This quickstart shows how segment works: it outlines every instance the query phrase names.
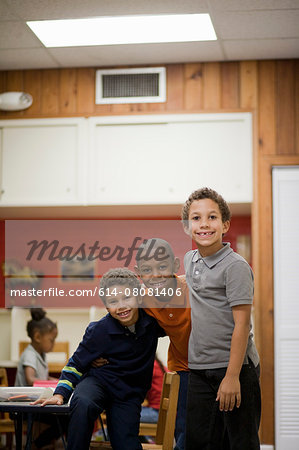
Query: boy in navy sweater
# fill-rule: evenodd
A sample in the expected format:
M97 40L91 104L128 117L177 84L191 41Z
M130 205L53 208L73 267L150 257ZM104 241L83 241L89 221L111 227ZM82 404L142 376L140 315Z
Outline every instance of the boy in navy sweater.
M107 315L99 321L91 323L87 328L83 339L63 370L53 397L43 402L42 405L51 404L61 404L68 400L74 391L71 401L71 411L68 437L67 450L88 450L95 420L105 408L107 417L107 423L111 444L114 450L141 450L142 448L138 437L141 405L150 386L158 337L166 335L155 320L138 307L140 299L140 284L136 275L128 269L122 268L109 270L101 279L99 293L108 311ZM109 360L109 364L98 367L92 367L91 363L100 356Z

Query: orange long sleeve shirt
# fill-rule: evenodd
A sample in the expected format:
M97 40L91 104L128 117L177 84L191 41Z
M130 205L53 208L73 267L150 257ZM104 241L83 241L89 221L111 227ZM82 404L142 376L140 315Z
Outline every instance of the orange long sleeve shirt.
M191 312L187 285L185 280L176 276L177 282L177 288L178 292L181 292L181 295L174 295L167 304L159 301L156 297L147 295L143 299L144 308L147 313L152 316L158 321L159 325L163 328L170 339L170 343L168 353L168 369L172 371L188 371L188 344L191 327Z

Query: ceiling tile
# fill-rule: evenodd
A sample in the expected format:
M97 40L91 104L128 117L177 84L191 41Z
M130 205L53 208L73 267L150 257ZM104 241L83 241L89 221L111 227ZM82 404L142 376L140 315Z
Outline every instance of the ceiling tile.
M0 23L1 21L10 20L14 20L18 18L16 15L11 12L7 5L4 1L0 1Z
M231 41L224 41L223 46L228 59L232 60L267 59L278 59L299 58L299 39L268 39L266 40L251 40L239 41L235 40Z
M42 44L25 23L21 22L13 21L2 22L0 28L0 49L16 48L37 47L42 47Z
M213 10L232 11L242 11L265 10L271 10L292 9L299 9L299 4L298 0L241 0L243 1L237 0L210 0L209 4Z
M7 0L0 0L0 69L4 70L28 68L105 66L158 64L211 61L255 59L298 58L299 20L299 0L167 0ZM25 20L72 18L105 15L171 13L184 13L210 12L219 41L192 43L160 44L74 48L46 49L27 26Z
M248 39L271 38L294 38L299 37L299 8L298 10L288 11L267 11L218 13L213 15L213 21L216 31L217 37L228 40L229 39Z
M0 70L13 70L32 69L41 68L39 69L50 68L55 68L58 66L57 64L48 53L46 49L41 49L37 48L35 49L14 49L0 50Z
M121 65L167 64L184 62L224 60L224 56L219 43L214 41L213 42L195 43L161 44L110 46L106 46L78 48L58 48L48 49L50 54L59 62L60 66L67 67L71 67L92 66L97 67Z
M10 0L10 8L21 17L27 20L52 19L67 18L90 17L104 15L154 14L164 13L203 12L207 12L208 6L208 0L184 0L184 3L180 0L120 0L50 0Z

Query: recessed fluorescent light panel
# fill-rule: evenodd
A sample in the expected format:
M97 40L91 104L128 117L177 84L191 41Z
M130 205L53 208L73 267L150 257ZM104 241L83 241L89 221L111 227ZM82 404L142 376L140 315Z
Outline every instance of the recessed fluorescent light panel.
M63 47L130 44L159 43L184 42L215 40L217 39L209 14L185 14L181 15L161 15L104 17L85 19L28 21L27 24L40 40L47 47Z

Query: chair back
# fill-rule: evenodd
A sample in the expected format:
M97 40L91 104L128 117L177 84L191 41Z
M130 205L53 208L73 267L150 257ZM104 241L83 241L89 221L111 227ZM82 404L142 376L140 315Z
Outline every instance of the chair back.
M8 385L8 383L7 372L5 368L0 368L0 386L3 387L7 387Z
M145 450L173 450L174 434L177 410L177 405L180 381L180 378L178 374L174 372L168 372L164 374L162 392L160 402L159 414L157 426L157 433L155 439L156 444L142 444L142 448ZM113 450L110 442L91 442L90 447L91 449L96 448Z
M67 341L56 341L54 344L53 350L49 354L49 359L48 364L49 372L56 373L60 373L66 364L69 359L69 342ZM20 341L19 344L19 354L20 356L29 344L29 342L27 341ZM59 355L60 357L63 353L62 358L57 356L57 362L55 359L54 353L61 354Z
M157 432L155 440L156 444L161 445L163 450L173 450L173 445L174 435L176 418L178 397L180 381L180 378L178 374L174 372L166 372L164 375L162 392L160 402L159 415L157 425Z

